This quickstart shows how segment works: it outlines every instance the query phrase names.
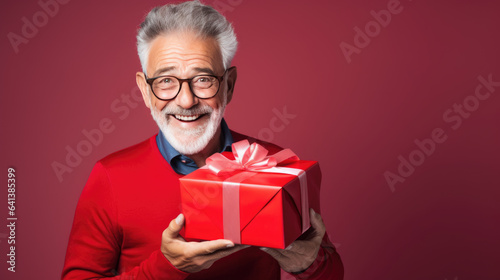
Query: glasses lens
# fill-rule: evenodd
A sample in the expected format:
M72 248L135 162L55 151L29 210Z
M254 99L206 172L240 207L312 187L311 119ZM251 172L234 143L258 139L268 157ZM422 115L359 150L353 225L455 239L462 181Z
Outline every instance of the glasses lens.
M179 89L180 84L178 80L176 78L172 77L161 77L153 81L153 90L154 92L157 96L158 97L162 99L170 99L174 97L177 93Z
M216 95L217 92L219 88L219 81L216 77L210 76L195 76L191 81L191 88L194 92L195 95L201 98L210 98Z

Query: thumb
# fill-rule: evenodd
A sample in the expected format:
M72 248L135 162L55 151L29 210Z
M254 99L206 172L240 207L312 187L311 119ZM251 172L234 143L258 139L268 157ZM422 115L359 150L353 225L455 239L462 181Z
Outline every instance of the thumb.
M172 238L176 238L181 230L184 223L184 216L181 212L176 218L171 221L168 227L165 231L165 233L168 237Z
M318 234L320 237L322 239L325 232L326 231L324 223L322 218L320 214L315 212L311 207L310 212L310 221L312 226Z

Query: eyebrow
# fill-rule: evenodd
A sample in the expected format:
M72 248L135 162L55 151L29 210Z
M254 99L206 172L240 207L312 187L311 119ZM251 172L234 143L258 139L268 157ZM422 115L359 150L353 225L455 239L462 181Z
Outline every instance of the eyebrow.
M169 72L175 69L177 67L171 66L167 67L165 67L161 68L154 72L154 73L153 77L157 77L162 75L164 73ZM215 75L214 71L210 68L204 67L196 67L192 69L198 74L205 73L211 75Z
M214 71L212 69L208 68L203 68L203 67L201 68L197 67L193 69L195 70L195 71L199 73L206 73L210 75L215 75Z
M167 67L161 68L154 72L153 78L154 77L156 77L162 74L163 73L171 71L172 70L176 68L174 66L171 66Z

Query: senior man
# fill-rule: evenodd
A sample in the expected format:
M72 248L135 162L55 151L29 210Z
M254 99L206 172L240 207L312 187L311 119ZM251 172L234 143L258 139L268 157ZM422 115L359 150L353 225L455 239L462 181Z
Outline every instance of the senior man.
M159 133L143 142L105 157L95 165L78 202L63 271L63 279L90 279L112 277L123 279L280 279L280 267L296 279L343 279L343 267L338 255L325 234L325 228L320 215L311 210L310 216L312 228L285 250L244 246L235 244L229 240L186 241L180 234L184 221L180 206L179 178L205 164L205 159L214 153L230 150L232 142L244 139L262 144L273 154L281 149L277 146L248 137L230 130L223 118L225 106L231 101L237 76L236 68L229 66L238 46L231 24L213 8L195 1L174 5L167 5L153 9L148 15L138 31L137 46L143 70L135 75L145 103L160 129Z

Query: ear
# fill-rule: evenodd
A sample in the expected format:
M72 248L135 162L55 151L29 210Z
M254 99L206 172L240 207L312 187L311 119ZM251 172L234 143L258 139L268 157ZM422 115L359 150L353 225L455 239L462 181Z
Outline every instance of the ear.
M136 75L136 81L137 85L140 90L142 94L143 99L146 106L146 107L150 108L150 102L149 86L146 81L146 79L144 73L140 72L137 72Z
M229 104L232 98L236 81L237 79L237 68L234 66L228 69L227 78L227 92L226 96L227 100L227 104Z

